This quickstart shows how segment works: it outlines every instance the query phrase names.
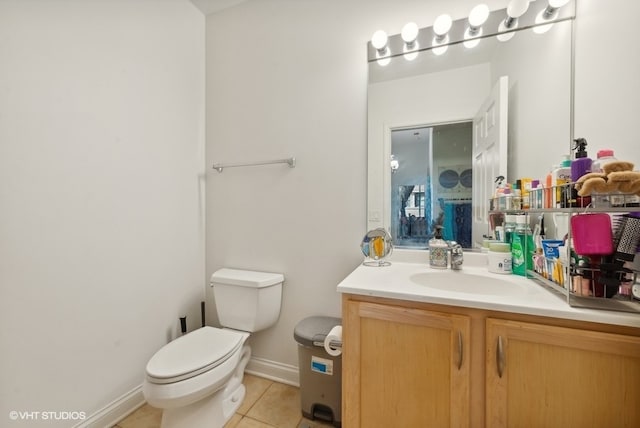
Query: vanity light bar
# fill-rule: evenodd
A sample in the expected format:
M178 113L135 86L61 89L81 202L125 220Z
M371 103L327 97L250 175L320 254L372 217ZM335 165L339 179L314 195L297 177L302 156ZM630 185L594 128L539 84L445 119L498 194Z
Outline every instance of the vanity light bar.
M575 19L576 11L575 0L551 0L545 1L530 2L527 10L517 17L517 26L505 27L505 22L510 16L507 12L508 8L491 11L482 26L482 35L477 37L478 40L501 35L501 40L507 40L511 37L503 37L520 30ZM444 35L436 33L433 26L419 29L415 42L417 48L411 52L416 53L432 50L436 53L439 48L441 53L444 47L465 42L465 33L469 26L469 18L465 17L451 22L451 27ZM384 48L384 54L373 46L371 42L368 43L368 62L376 61L382 65L394 58L406 55L406 43L400 34L388 36ZM551 18L542 22L536 21L536 17L549 10L550 4L559 6L560 2L567 4L554 8ZM449 42L434 44L433 40L441 40L446 37Z

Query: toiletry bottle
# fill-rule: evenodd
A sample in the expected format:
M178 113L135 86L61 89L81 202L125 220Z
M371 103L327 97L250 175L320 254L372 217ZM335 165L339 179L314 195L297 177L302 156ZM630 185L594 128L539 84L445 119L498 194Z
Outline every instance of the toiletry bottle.
M497 176L495 180L496 186L495 190L494 195L490 202L490 209L492 210L501 209L505 209L500 207L500 202L501 198L504 194L504 188L505 188L504 184L505 176Z
M615 196L608 193L601 193L594 191L591 194L591 201L594 208L606 208L612 206L622 206L619 199L624 199L624 197ZM597 152L597 158L592 163L591 172L598 173L604 173L603 166L609 163L617 160L614 156L614 151L610 149L602 149Z
M509 244L501 242L495 242L489 244L489 250L487 255L488 263L488 271L493 273L502 274L512 274L512 257L510 253L510 248Z
M530 192L532 189L532 178L522 178L518 180L521 197L521 209L527 209L531 208L530 205Z
M533 236L527 220L528 220L528 215L516 215L516 229L513 235L512 250L512 272L517 275L526 276L526 270L533 270L533 255L535 252L535 246Z
M542 185L539 180L532 180L531 187L529 194L529 202L530 208L537 209L543 208L543 199L544 201L543 193L543 189Z
M504 232L505 238L504 242L511 244L512 242L513 234L515 233L516 225L516 214L506 214L505 217Z
M586 139L582 138L579 138L574 140L576 144L574 148L576 151L575 158L571 163L571 180L574 184L579 178L588 173L591 172L592 160L588 156L586 149L587 143ZM577 195L577 191L572 185L571 196L568 207L587 207L590 203L590 196L581 197Z
M522 202L521 191L518 185L519 184L514 183L512 186L511 193L512 193L511 200L510 204L507 205L507 210L518 210L522 209Z
M554 204L555 208L563 208L567 207L568 200L570 199L571 167L571 161L568 155L565 155L559 166L554 170L552 175L554 190Z
M430 267L440 269L446 269L448 265L448 246L446 242L442 237L442 226L438 225L435 226L435 230L433 238L429 240L429 257Z
M554 187L553 176L553 171L559 167L554 165L548 173L545 178L544 191L544 208L555 208L554 199L554 192L553 185Z

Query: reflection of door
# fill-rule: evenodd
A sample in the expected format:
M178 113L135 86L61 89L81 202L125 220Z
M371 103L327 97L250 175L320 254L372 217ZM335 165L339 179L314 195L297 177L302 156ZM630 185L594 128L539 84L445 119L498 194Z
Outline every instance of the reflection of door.
M483 237L489 230L488 219L489 199L493 196L495 178L500 175L507 177L507 130L508 108L508 76L502 76L494 86L489 97L485 101L473 120L473 146L472 155L474 181L473 188L473 246L477 248L482 246Z

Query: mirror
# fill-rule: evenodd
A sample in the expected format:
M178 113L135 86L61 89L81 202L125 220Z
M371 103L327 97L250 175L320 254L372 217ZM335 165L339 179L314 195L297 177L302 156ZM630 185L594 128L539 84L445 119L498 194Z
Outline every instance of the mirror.
M572 34L573 18L553 23L544 34L537 34L535 26L517 30L509 42L499 42L494 35L483 39L475 49L467 49L461 44L452 44L444 55L437 56L428 50L421 52L415 60L407 61L401 56L393 57L388 65L382 67L374 60L369 63L368 108L368 229L383 227L391 232L396 248L425 248L438 218L444 225L470 221L483 234L487 233L488 198L470 198L469 179L471 174L471 188L493 186L494 177L480 174L472 165L472 152L461 138L439 142L431 137L433 133L471 123L501 77L508 77L507 150L506 178L510 183L525 177L541 178L569 152L571 138L572 54ZM429 137L425 147L403 147L395 138L403 133L417 141L416 134ZM447 238L459 241L467 248L478 248L478 242L450 232ZM460 151L443 159L441 144ZM451 219L446 216L456 209L459 214L473 216ZM409 169L421 162L423 168L411 176ZM473 215L467 213L466 203L473 206ZM410 239L412 231L421 239ZM532 159L545 159L545 162L531 162ZM473 129L467 132L473 138Z

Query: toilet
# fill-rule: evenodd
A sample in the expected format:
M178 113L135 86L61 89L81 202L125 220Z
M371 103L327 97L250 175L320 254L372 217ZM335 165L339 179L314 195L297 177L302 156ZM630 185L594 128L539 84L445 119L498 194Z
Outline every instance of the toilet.
M251 355L250 347L245 343L251 333L265 329L275 324L280 314L282 286L284 279L282 274L223 268L212 274L210 284L213 288L217 313L222 328L206 326L184 335L169 343L156 352L148 362L143 387L144 397L151 406L163 409L161 428L200 428L204 427L221 428L234 414L244 399L246 390L242 382L245 368Z

